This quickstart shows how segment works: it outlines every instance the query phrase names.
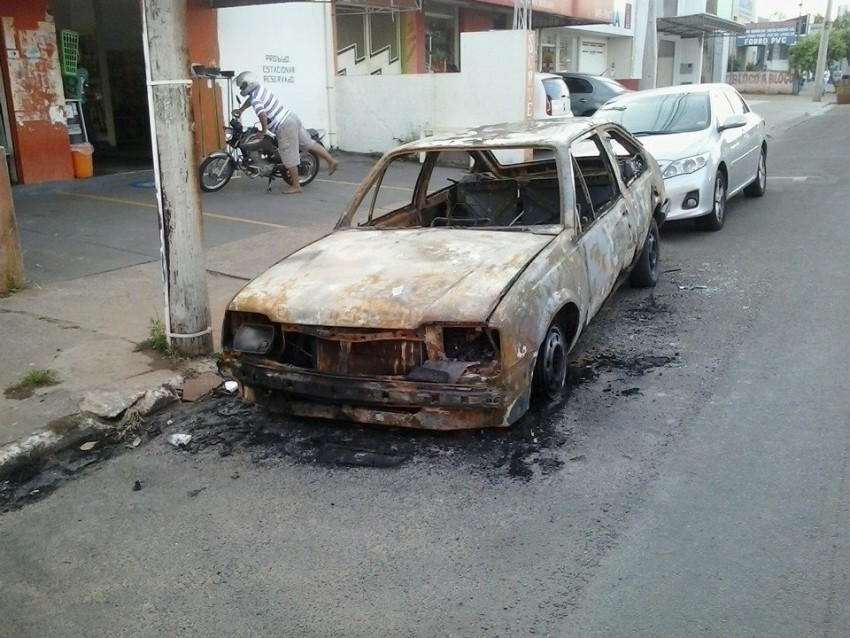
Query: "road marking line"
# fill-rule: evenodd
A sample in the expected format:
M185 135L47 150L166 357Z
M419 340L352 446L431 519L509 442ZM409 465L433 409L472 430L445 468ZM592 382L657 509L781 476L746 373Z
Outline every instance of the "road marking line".
M788 180L796 182L803 182L811 179L814 180L819 180L824 178L816 176L768 176L768 179L777 180Z
M156 205L132 200L128 200L116 198L94 195L84 194L71 192L57 191L57 194L81 198L117 203L125 204L149 208L157 208Z
M285 225L255 220L250 220L213 213L203 213L204 216L207 217L229 221L265 226L274 228L285 229L290 227Z
M109 197L69 192L57 191L57 194L109 202L156 209L157 205L148 203ZM228 221L269 227L283 229L289 228L288 226L280 224L246 219L224 215L204 212L202 216Z

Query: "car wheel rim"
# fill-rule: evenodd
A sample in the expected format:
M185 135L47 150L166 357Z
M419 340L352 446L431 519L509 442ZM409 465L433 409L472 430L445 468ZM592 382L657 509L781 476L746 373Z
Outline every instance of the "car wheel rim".
M766 186L766 162L764 153L762 152L759 163L758 170L758 180L759 186L761 190L765 190Z
M714 200L715 217L718 222L722 222L725 212L725 190L722 177L718 176L716 180Z
M658 263L658 242L654 233L650 232L650 233L647 239L647 247L646 245L648 264L650 272L654 274L656 272Z
M549 332L546 339L542 355L543 359L544 386L550 398L555 398L561 391L564 385L566 376L566 349L562 333L558 327L552 327Z

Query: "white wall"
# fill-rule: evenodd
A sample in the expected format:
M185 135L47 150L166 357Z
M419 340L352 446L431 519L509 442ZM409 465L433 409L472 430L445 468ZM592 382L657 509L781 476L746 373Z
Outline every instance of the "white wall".
M726 81L734 86L740 91L745 93L768 94L792 94L794 73L788 72L736 72L726 74Z
M678 5L678 15L680 16L698 14L705 12L706 4L706 0L679 0Z
M698 84L701 80L700 76L701 72L702 52L701 43L698 38L687 38L676 41L676 50L674 68L674 84ZM691 64L690 73L683 73L682 65Z
M330 4L321 2L293 2L280 4L269 4L222 9L218 9L218 33L221 69L236 71L253 71L284 105L294 111L306 126L332 132L332 111L330 104L334 79L328 53L330 47L326 34L330 32ZM249 108L243 116L243 122L249 124L257 120Z
M612 38L608 40L608 64L609 68L613 66L615 78L640 78L642 73L642 60L635 60L633 56L634 52L633 42L633 38Z
M337 112L339 124L339 147L346 151L368 153L384 152L401 143L420 138L425 132L447 130L503 122L518 121L525 118L527 73L536 68L535 54L536 46L533 32L504 30L461 34L462 72L356 77L339 76L336 80Z

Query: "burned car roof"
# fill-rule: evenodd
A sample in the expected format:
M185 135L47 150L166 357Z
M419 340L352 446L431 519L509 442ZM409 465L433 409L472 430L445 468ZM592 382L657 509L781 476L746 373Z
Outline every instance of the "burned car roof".
M610 124L604 120L591 118L564 118L552 120L496 124L447 132L443 132L401 145L393 149L393 153L451 147L481 146L498 148L503 147L508 148L518 146L551 146L566 145L572 140L601 125Z

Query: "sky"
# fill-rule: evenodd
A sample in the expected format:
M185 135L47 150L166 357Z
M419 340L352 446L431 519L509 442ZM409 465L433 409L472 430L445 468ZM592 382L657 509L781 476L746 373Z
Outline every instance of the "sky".
M756 12L758 16L770 17L773 13L778 11L784 13L787 19L796 17L801 13L800 4L801 0L756 0ZM812 15L821 14L825 14L827 5L827 0L802 0L802 14L811 13ZM839 5L843 5L850 4L850 0L833 0L832 5L832 17L834 18L837 9Z

